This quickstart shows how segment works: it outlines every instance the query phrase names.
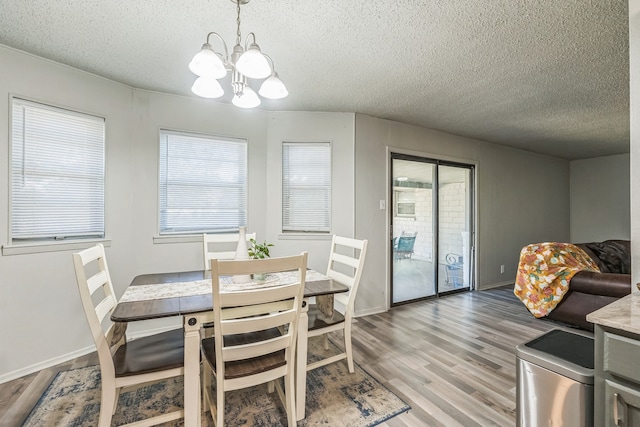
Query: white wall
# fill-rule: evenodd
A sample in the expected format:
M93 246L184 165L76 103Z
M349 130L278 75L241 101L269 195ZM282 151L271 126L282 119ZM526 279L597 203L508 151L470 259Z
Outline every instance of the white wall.
M570 241L576 243L594 242L612 239L621 239L630 240L630 154L621 154L594 158L570 161L570 222L571 226Z
M631 219L632 271L632 284L640 283L640 162L640 0L629 0L629 32L630 72L630 130L631 174ZM640 292L636 287L632 285L633 292Z
M516 150L418 127L356 114L355 155L356 238L369 238L369 248L355 310L360 314L385 310L388 304L389 278L389 249L388 210L379 210L379 200L385 200L390 207L388 160L388 150L392 150L446 160L453 160L476 165L477 236L477 282L479 290L502 284L514 283L520 249L528 243L555 240L566 241L569 237L569 161ZM505 274L500 274L500 265L505 265Z

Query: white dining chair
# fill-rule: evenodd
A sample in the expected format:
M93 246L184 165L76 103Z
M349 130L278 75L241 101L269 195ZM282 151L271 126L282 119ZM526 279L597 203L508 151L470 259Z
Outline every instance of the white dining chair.
M210 259L216 259L227 260L234 259L236 252L236 246L230 244L237 243L239 238L239 233L211 234L204 233L203 237L204 270L209 270L210 266ZM251 239L256 239L256 233L247 233L246 236L247 243Z
M298 256L238 261L211 260L214 324L216 336L203 339L201 347L203 358L203 407L210 410L216 427L224 427L225 392L267 383L269 393L276 389L285 407L289 427L296 427L294 377L295 349L306 275L307 253ZM225 276L244 275L281 272L295 271L295 276L286 283L270 282L244 290L223 291ZM215 377L215 399L211 386L211 375ZM284 391L280 383L280 378L284 378Z
M115 412L120 392L123 388L145 384L184 375L184 335L182 329L165 332L141 338L127 342L122 323L111 323L104 332L103 327L103 320L110 315L117 303L107 264L103 245L99 244L73 255L77 283L82 303L91 331L99 359L101 375L101 402L99 420L99 427L110 427L112 416ZM184 410L167 413L126 425L149 426L183 418Z
M324 348L329 349L328 332L343 330L344 351L336 355L307 364L308 371L346 358L350 374L354 372L353 354L351 338L351 326L354 313L355 298L357 293L367 249L368 240L358 240L334 235L332 241L329 261L326 276L349 287L349 292L335 294L334 299L343 306L335 305L330 315L321 309L318 304L310 304L308 311L308 338L324 335ZM344 309L344 313L340 313L339 308Z

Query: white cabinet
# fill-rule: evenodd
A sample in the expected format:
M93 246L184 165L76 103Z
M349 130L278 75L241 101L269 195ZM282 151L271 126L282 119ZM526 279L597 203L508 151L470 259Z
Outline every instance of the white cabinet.
M640 335L607 327L596 325L595 332L595 426L605 426L640 427Z

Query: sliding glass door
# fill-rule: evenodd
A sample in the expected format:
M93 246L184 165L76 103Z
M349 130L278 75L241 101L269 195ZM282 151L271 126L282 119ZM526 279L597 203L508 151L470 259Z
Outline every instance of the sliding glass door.
M391 280L391 304L395 305L453 292L470 289L472 281L473 203L472 184L474 167L466 165L394 153L391 158L391 197L392 206L390 210Z
M471 188L473 168L465 166L457 166L440 164L438 168L438 258L439 271L438 278L438 293L470 288L471 281L472 239L472 193Z

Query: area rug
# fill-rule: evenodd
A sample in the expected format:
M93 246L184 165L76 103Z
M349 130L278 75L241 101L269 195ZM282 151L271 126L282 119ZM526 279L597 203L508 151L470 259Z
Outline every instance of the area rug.
M374 426L410 409L407 404L356 364L354 375L348 372L346 361L339 361L309 372L307 379L306 419L298 422L298 426L324 426L367 427ZM98 365L60 372L40 399L23 425L28 426L56 425L61 426L94 426L98 425L100 402L100 371ZM269 394L265 385L231 392L226 395L225 416L226 426L260 427L286 426L286 414L277 393ZM172 410L182 406L183 383L181 378L164 381L121 394L117 410L111 425L120 425ZM337 352L337 348L333 343L328 351L323 350L321 340L315 339L309 342L310 360L317 360L319 356ZM203 414L202 426L214 426L209 412ZM163 426L182 426L184 421L180 420Z

